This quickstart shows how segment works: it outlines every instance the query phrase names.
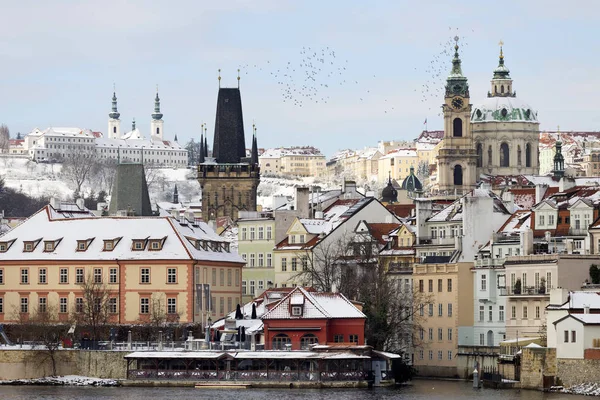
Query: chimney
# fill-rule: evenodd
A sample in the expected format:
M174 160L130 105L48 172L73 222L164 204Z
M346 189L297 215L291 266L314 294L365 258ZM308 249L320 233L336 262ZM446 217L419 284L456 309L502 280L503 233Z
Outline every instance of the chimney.
M298 211L299 216L302 218L311 218L309 207L309 187L296 187L295 205L294 209Z
M559 184L559 192L563 192L575 186L575 179L571 177L564 176L560 179Z
M50 205L53 209L58 210L60 209L60 202L57 198L53 197L50 200Z
M588 305L584 305L584 314L589 314L590 312L590 306Z
M83 210L85 207L84 203L84 199L83 198L79 198L76 200L76 204L79 209Z
M535 189L535 203L537 204L541 202L548 188L548 185L544 184L536 184Z

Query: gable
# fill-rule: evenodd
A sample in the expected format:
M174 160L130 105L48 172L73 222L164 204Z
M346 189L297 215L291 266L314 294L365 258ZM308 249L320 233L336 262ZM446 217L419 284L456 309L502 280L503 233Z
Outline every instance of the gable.
M304 234L308 233L306 229L299 219L297 217L288 229L286 233L287 235L300 234Z

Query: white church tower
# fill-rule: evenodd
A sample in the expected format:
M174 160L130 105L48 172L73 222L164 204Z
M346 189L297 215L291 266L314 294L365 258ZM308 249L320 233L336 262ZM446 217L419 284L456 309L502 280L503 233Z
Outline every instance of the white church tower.
M155 100L155 106L154 111L151 116L152 116L151 127L151 137L153 138L155 137L162 141L163 138L163 126L164 122L162 119L163 115L160 111L160 100L157 89Z
M120 114L117 109L117 101L116 92L113 92L112 103L112 110L109 114L108 129L108 138L113 139L118 139L121 137L120 128Z

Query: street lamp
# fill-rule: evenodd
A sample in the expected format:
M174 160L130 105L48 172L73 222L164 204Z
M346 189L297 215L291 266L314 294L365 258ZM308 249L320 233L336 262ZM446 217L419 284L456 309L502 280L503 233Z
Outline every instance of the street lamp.
M205 341L207 344L210 343L210 329L212 322L210 315L209 314L207 321L206 330Z

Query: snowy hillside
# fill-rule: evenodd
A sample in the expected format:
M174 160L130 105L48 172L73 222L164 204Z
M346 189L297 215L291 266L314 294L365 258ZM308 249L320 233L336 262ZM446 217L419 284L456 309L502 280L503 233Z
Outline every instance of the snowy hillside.
M5 185L33 197L54 197L62 199L68 199L72 197L76 187L61 171L63 167L59 164L49 164L37 163L21 158L10 158L2 157L0 161L0 176L5 179ZM180 202L197 201L201 199L200 188L196 178L196 171L192 168L151 168L146 173L149 187L151 202L171 201L173 190L176 183ZM329 189L338 186L331 182L319 181L312 177L302 178L285 178L262 176L258 191L258 204L267 209L271 208L274 196L285 196L291 199L297 186L304 186L317 185L324 189ZM103 189L110 195L110 180L102 176L102 172L96 172L82 185L82 193L87 195L93 190L96 194Z

